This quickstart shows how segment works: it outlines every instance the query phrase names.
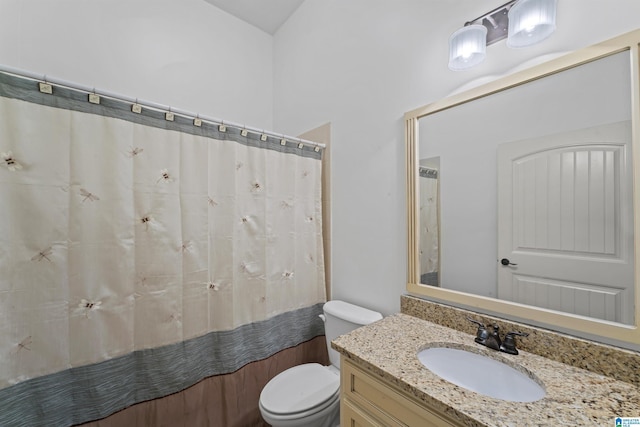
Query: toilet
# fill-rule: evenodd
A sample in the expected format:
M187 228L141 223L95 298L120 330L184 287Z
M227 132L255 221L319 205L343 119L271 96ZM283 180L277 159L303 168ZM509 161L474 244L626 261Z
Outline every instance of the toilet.
M329 367L316 363L308 363L287 369L270 380L260 394L259 407L263 419L274 427L333 427L339 425L339 416L340 360L339 353L331 348L332 340L359 327L382 319L382 314L346 302L336 300L325 303L323 307L324 315L319 315L325 323L325 333L330 362Z

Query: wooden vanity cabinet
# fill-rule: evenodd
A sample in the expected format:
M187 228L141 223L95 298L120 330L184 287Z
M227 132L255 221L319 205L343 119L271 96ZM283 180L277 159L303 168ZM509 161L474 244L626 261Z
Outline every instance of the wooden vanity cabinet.
M341 361L341 410L340 423L341 427L394 427L406 426L424 427L463 426L439 411L429 407L386 381L368 372L350 360L342 356Z

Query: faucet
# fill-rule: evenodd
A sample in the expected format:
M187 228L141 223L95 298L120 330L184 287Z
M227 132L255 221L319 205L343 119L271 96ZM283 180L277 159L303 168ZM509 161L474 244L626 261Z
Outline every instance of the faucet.
M499 326L495 323L492 328L493 330L491 334L488 337L484 345L489 348L499 351L502 345L502 342L499 333Z
M515 337L520 336L525 337L529 335L528 333L513 331L510 332L505 335L504 341L501 340L499 330L499 326L496 324L492 325L492 331L491 333L486 329L485 324L469 317L466 319L479 326L478 327L474 341L489 348L510 354L517 355L518 351L516 347Z

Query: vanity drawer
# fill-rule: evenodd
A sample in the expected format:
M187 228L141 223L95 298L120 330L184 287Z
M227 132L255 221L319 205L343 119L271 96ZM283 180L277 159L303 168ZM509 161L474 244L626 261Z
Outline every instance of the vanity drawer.
M347 359L341 358L341 388L343 408L349 406L358 408L376 422L357 422L361 419L356 416L352 423L347 417L342 419L345 426L355 426L359 425L368 426L382 425L387 426L412 426L419 427L438 426L462 426L436 410L428 407L423 403L419 403L393 386L365 371Z

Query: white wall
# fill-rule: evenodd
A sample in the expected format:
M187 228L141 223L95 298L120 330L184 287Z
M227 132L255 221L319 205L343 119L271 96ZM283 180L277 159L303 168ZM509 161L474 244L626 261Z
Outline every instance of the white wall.
M489 47L487 61L470 71L454 73L447 69L447 38L466 21L500 5L505 0L307 0L273 37L199 0L0 0L0 63L208 115L295 135L328 122L332 122L332 204L333 296L375 308L387 314L398 311L400 294L404 293L406 276L406 230L403 112L443 97L467 83L494 77L548 53L573 50L640 27L640 2L636 0L559 0L558 29L552 37L538 46L516 51L508 49L503 42Z
M273 128L273 70L272 65L273 37L200 0L0 0L0 64L55 77L92 87L146 100L205 115L269 129Z
M445 96L463 86L491 79L548 54L578 49L640 27L640 3L636 0L562 0L558 2L558 29L546 42L523 50L510 50L503 41L489 47L487 60L476 68L463 72L452 72L447 69L448 36L466 22L502 4L503 0L484 1L470 0L427 1L423 0L307 0L275 35L274 54L274 126L292 135L326 122L332 122L332 205L333 297L362 304L388 314L399 310L399 296L404 293L406 277L406 235L404 141L403 114L407 111Z

